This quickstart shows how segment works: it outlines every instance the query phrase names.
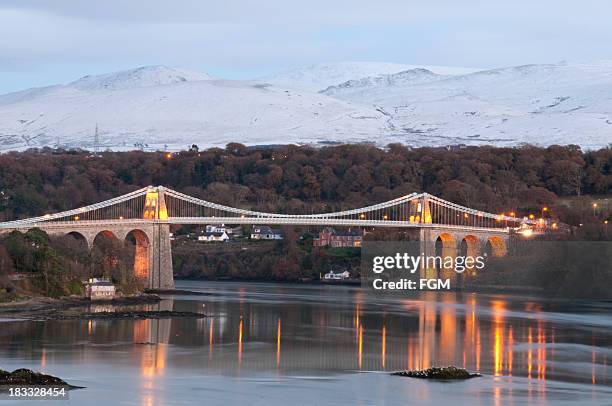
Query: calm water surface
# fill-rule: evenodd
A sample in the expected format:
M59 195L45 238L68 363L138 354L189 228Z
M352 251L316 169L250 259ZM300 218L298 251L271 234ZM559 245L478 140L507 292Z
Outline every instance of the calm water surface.
M458 404L612 404L612 376L607 364L612 355L612 303L559 301L515 296L450 293L431 293L413 297L373 296L357 287L178 281L177 288L205 292L205 296L172 296L148 309L202 311L214 317L203 319L80 321L0 321L0 369L26 367L54 374L86 389L71 392L70 405L143 405L220 404L279 405L344 404L349 405ZM484 377L462 382L431 382L391 376L384 372L453 364L483 373ZM98 305L91 310L110 310Z

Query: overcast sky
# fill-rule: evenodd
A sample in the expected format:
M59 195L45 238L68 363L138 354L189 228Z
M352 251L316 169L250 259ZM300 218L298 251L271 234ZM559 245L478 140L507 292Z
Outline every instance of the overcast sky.
M180 66L228 78L252 78L311 63L343 61L378 61L414 64L489 68L522 64L567 61L612 60L612 3L608 0L325 0L163 0L0 0L0 93L36 86L68 82L87 74L101 73L147 65Z

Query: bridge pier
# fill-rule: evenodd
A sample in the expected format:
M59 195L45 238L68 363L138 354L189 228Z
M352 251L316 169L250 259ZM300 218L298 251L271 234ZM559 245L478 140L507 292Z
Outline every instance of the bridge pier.
M152 234L152 242L150 251L149 288L154 289L174 289L175 286L173 278L172 257L171 251L170 232L169 224L158 224L153 227Z

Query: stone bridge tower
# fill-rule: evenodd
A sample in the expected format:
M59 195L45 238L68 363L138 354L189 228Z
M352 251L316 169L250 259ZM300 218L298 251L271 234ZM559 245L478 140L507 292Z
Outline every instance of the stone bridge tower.
M152 220L152 225L147 233L148 235L148 247L143 246L139 249L138 240L136 249L135 270L137 276L139 273L139 268L143 268L147 265L143 263L148 259L148 287L154 289L174 289L171 247L170 242L170 227L167 222L168 218L168 214L164 196L164 187L156 187L147 191L145 199L145 205L143 213L143 219ZM143 261L141 265L139 259Z

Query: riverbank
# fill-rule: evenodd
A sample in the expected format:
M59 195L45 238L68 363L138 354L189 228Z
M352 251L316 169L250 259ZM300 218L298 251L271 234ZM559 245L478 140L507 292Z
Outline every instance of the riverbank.
M87 308L91 305L104 305L123 306L152 304L160 302L162 298L158 295L147 293L117 297L111 300L105 301L92 301L88 298L79 296L73 296L60 298L34 297L23 300L3 303L0 303L0 318L11 319L43 320L63 317L67 311L79 308ZM81 313L84 317L86 313L84 309Z

